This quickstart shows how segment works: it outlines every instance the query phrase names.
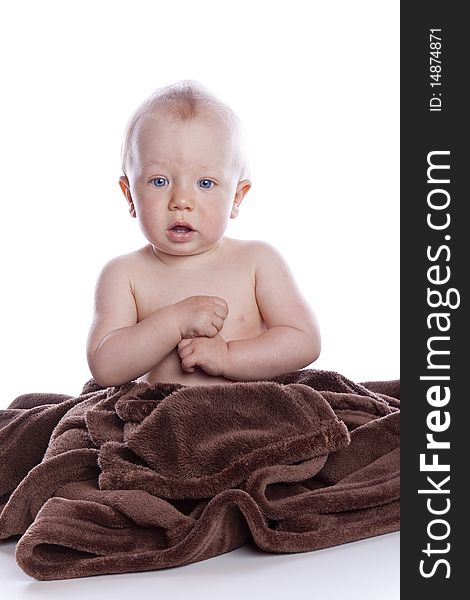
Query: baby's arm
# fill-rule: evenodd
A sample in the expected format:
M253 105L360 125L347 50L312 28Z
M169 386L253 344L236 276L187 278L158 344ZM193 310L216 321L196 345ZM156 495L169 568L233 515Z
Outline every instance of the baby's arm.
M256 338L229 341L224 376L237 381L265 379L307 366L318 358L321 346L319 327L314 313L302 295L286 262L274 247L264 242L258 242L255 277L255 290L258 306L268 329Z
M137 324L137 311L125 261L121 256L106 263L99 276L95 290L94 318L88 335L87 346L87 359L90 370L97 383L104 387L126 383L144 374L164 359L167 354L174 349L181 339L181 333L172 306L165 306L154 312Z
M228 307L225 300L216 296L192 296L175 303L158 309L137 323L138 316L125 258L117 257L107 263L101 272L96 285L94 315L87 342L87 358L90 370L97 383L104 387L122 384L133 380L148 372L162 361L178 344L182 339L202 336L213 337L218 334L228 313Z

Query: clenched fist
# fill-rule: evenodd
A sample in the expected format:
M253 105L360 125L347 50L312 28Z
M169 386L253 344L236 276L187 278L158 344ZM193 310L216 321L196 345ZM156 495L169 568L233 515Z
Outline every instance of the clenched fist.
M210 375L217 376L225 376L227 365L229 350L227 342L218 334L211 338L203 337L188 339L182 339L177 348L178 353L180 357L182 370L189 373L194 373L197 366Z
M174 304L176 314L182 338L211 337L216 336L223 327L224 321L228 313L228 306L225 300L216 296L198 295L189 297L179 302Z

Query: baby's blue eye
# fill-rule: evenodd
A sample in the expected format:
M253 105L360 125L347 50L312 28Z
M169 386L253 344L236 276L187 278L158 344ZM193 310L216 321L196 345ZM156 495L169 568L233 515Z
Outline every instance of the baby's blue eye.
M208 179L203 179L199 181L200 187L202 187L204 189L211 189L211 188L214 184L214 182ZM207 185L208 184L210 185Z
M153 182L158 182L154 184L156 188L157 187L162 187L165 185L166 179L163 177L158 177L151 180Z

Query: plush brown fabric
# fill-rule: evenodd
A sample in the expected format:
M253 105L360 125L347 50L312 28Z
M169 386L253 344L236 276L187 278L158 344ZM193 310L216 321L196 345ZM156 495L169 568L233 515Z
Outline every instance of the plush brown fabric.
M75 578L93 575L158 569L191 563L225 553L251 541L267 552L292 553L314 550L399 530L399 382L368 382L367 388L333 372L306 369L285 374L269 381L237 382L207 386L187 386L175 383L146 384L133 382L103 389L91 378L78 397L41 393L20 395L0 415L0 539L22 534L15 553L18 564L30 576L43 580Z

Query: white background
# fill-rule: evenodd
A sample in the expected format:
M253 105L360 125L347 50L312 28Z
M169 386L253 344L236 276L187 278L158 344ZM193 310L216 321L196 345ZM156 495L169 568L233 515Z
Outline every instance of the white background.
M226 233L230 237L267 240L281 250L321 323L323 350L313 367L337 371L357 381L399 378L399 3L390 1L300 1L140 0L22 1L1 3L2 93L0 97L1 238L2 391L0 407L6 407L17 395L34 391L78 394L90 375L84 349L92 315L94 286L99 270L108 259L146 244L119 188L121 140L127 120L140 102L158 87L186 78L198 79L236 111L244 125L251 166L252 187ZM354 598L397 598L398 565L397 534L314 553L276 558L268 572L250 558L241 571L260 574L262 588L271 598L286 597L305 583L308 594L320 593L323 598ZM132 582L113 598L130 595L138 582L159 589L168 578L173 598L186 597L190 570L207 599L207 583L197 577L237 563L227 556L177 570L109 578L121 584ZM13 562L14 544L0 545L11 585L5 593L48 597L83 590L84 583L34 584ZM297 587L285 587L293 575ZM239 587L225 578L234 593ZM234 566L233 577L244 581ZM287 571L291 560L296 572Z
M2 3L1 17L2 93L0 100L2 199L1 231L3 388L0 406L6 406L18 394L35 391L77 394L90 375L84 350L92 316L94 287L99 270L113 256L132 251L146 243L118 185L121 141L127 120L138 104L158 87L189 77L199 80L235 110L244 124L251 167L252 188L244 199L237 219L229 221L228 237L265 240L275 245L284 255L320 322L323 348L314 368L335 370L356 381L399 378L399 2L245 1L98 1L64 2L44 0Z

